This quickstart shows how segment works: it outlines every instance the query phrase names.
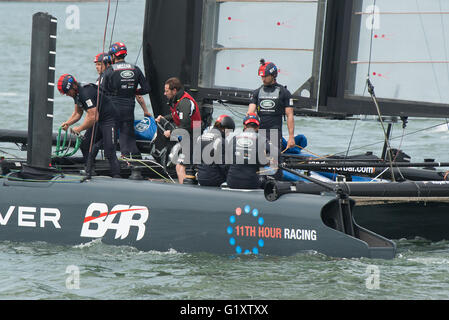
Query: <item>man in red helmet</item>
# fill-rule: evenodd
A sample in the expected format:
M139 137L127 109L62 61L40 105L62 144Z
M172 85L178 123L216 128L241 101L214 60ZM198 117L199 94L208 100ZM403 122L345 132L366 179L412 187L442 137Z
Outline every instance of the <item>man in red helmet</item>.
M213 128L203 133L198 139L198 143L201 147L201 154L202 152L201 163L197 167L197 177L198 181L201 186L219 186L226 181L227 172L229 167L225 162L226 137L235 129L235 124L233 119L227 115L220 115L215 122Z
M65 121L61 126L65 131L72 125L80 120L86 111L86 117L81 125L71 129L76 135L82 131L87 130L82 143L81 148L86 166L86 173L89 177L92 172L94 157L97 153L98 149L102 145L111 168L111 175L114 177L120 177L120 166L116 154L116 143L115 139L116 133L116 113L114 105L110 100L96 85L92 84L80 85L72 75L68 74L62 74L59 79L57 87L60 93L74 98L75 107L74 111L67 121Z
M295 146L294 133L294 117L293 108L290 104L291 94L285 87L277 83L278 70L275 64L271 62L267 62L263 59L261 59L261 66L259 67L258 74L262 78L263 85L254 91L249 106L247 114L256 112L260 118L260 129L266 129L267 138L273 143L276 143L279 148L281 147L282 131L282 118L284 114L287 116L287 124L289 137L287 143L287 148ZM278 138L275 142L271 137L271 129L275 129L278 133Z
M95 56L94 61L96 70L100 77L97 80L97 86L99 83L100 79L102 75L109 66L111 65L112 61L109 55L110 54L103 52L105 53L100 53Z
M117 42L110 47L109 54L112 60L112 65L104 73L102 84L101 84L116 107L118 114L118 124L120 149L122 156L140 158L140 152L137 147L134 128L134 112L136 96L140 96L149 93L150 89L148 82L138 66L126 62L125 58L127 54L127 48L123 43ZM145 107L143 110L145 115L149 116L151 115Z
M99 75L99 77L97 80L97 86L101 80L102 82L102 78L103 74L108 67L112 64L112 60L109 54L110 53L100 53L95 56L94 61L96 70ZM150 112L149 112L144 99L141 95L136 95L136 100L142 108L145 117L146 116L150 117L152 116Z
M260 167L269 164L269 158L267 154L269 147L262 137L258 135L260 124L260 120L256 113L249 113L243 120L244 129L242 134L237 135L232 138L227 146L226 163L230 163L226 180L228 187L234 189L258 189L263 185L259 175Z

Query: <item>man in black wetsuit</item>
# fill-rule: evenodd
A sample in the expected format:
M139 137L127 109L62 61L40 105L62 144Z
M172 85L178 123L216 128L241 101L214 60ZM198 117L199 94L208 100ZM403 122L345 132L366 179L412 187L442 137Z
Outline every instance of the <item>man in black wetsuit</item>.
M108 53L100 53L95 56L94 61L96 70L99 75L99 77L96 84L98 85L100 81L101 77L105 71L111 64L112 62L110 57Z
M201 186L219 186L226 181L228 167L225 163L225 154L226 138L235 128L234 120L229 115L222 115L217 118L212 129L203 133L198 139L201 146L202 155L201 160L201 164L197 166L197 177L198 181Z
M62 74L58 81L58 89L60 93L74 98L75 107L74 111L68 120L63 123L61 126L65 131L73 124L80 120L84 112L86 112L86 117L81 125L71 129L76 135L82 131L87 130L82 143L81 148L86 166L86 174L90 176L94 159L93 155L97 154L96 149L103 145L105 153L111 168L111 175L114 177L120 177L120 166L116 154L116 113L114 105L108 97L102 93L98 86L92 84L80 85L71 74Z
M262 58L258 73L262 80L263 85L254 91L248 109L247 114L256 112L260 118L260 129L266 129L266 138L281 149L282 129L282 120L284 113L287 117L287 124L289 136L287 143L287 148L295 147L294 132L294 117L293 108L290 103L291 97L291 93L283 86L277 83L278 70L275 64L271 62L266 62ZM276 140L272 139L271 129L276 130L278 136Z
M181 144L189 150L182 150L182 157L179 157L176 169L179 183L182 184L186 176L186 164L191 168L193 167L193 136L195 128L201 134L201 115L199 107L196 101L190 94L185 91L182 82L177 78L173 77L165 81L164 94L167 97L170 108L171 114L163 116L159 116L154 120L160 123L163 117L168 121L174 123L177 129L184 129L187 136L182 137L188 139L188 143L185 141ZM164 133L165 137L170 138L173 130L166 130Z
M226 164L231 161L226 180L228 187L235 189L256 189L260 188L262 184L259 177L260 167L269 163L267 154L268 146L266 140L258 136L258 131L260 124L259 117L254 113L250 113L243 119L244 129L243 133L235 136L231 139L227 147L227 151L232 150L231 154L227 153Z
M112 65L104 72L102 84L101 85L105 90L115 105L118 113L118 122L117 127L119 131L119 139L121 154L126 157L140 157L140 152L137 147L134 128L134 112L136 95L140 96L149 93L150 88L140 68L132 64L128 63L124 60L127 54L127 48L123 43L117 42L112 45L109 51L112 61ZM144 111L145 115L150 115L145 106Z

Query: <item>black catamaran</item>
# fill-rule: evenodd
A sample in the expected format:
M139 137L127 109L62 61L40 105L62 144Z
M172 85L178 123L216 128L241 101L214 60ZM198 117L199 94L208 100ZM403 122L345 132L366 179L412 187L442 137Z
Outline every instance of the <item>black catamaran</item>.
M449 186L443 171L421 169L449 165L435 162L414 163L401 151L390 147L391 122L384 124L385 117L399 117L405 125L409 117L427 117L444 118L449 110L442 97L437 101L425 101L406 90L395 90L371 79L383 72L370 66L387 64L400 67L408 61L372 61L372 40L385 37L379 25L379 17L398 13L394 7L391 11L380 11L393 6L387 1L346 0L342 1L261 1L171 0L147 0L142 43L145 67L152 89L150 97L155 116L167 114L162 85L165 79L177 75L201 106L203 119L211 121L214 104L248 105L252 89L258 86L254 81L252 66L262 57L285 62L279 73L288 75L286 84L292 91L295 114L342 119L370 115L378 117L385 136L384 149L380 158L372 155L314 157L310 155L285 153L280 166L291 179L267 182L265 190L236 190L173 183L174 170L169 155L173 145L159 133L153 141L139 141L138 148L152 159L130 162L122 168L122 179L107 178L109 168L98 159L96 169L98 176L88 177L79 174L84 167L69 147L77 146L78 137L53 133L52 126L57 20L49 14L38 13L33 16L29 127L27 132L0 130L0 141L22 144L27 153L27 160L3 159L0 192L0 240L43 241L68 244L78 244L100 238L106 243L134 246L142 250L176 250L182 252L209 252L221 254L264 254L287 255L310 250L339 257L393 258L397 247L391 239L420 236L433 240L448 239ZM360 176L382 178L383 182L355 182ZM330 179L317 179L314 173L333 175ZM373 82L382 95L377 99ZM422 16L419 10L408 14ZM270 16L276 7L277 16ZM411 4L402 2L403 8Z

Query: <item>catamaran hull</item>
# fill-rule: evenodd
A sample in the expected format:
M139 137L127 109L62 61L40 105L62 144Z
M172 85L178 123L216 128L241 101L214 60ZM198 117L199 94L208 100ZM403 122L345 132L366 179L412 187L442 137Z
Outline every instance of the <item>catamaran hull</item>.
M244 254L291 255L306 251L315 251L334 257L394 258L396 248L394 243L357 226L357 234L365 234L365 241L330 227L323 222L323 217L329 219L339 214L335 209L335 197L311 195L286 195L280 202L270 202L266 200L262 191L237 191L186 185L96 177L90 181L80 182L80 177L67 176L48 182L30 182L2 179L0 189L0 240L21 241L44 241L57 244L76 245L99 239L108 244L132 246L144 251L154 250L163 251L173 249L179 252L207 252L217 254ZM376 240L374 245L367 244L374 236Z
M355 198L356 204L353 208L353 213L355 221L366 228L372 231L380 234L390 239L413 239L418 237L437 242L449 239L449 198L424 198L418 199L410 198L394 199L390 198L386 199L359 199Z

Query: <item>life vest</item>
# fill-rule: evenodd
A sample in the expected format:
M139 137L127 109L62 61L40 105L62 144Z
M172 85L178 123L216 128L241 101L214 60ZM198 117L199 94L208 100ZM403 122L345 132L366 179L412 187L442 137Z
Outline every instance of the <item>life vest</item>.
M178 113L177 106L182 99L186 98L190 100L194 105L194 110L191 110L191 116L190 114L191 122L191 129L197 128L201 128L201 116L197 102L195 101L191 95L186 92L184 92L180 99L178 99L174 105L175 106L170 107L170 109L174 123L179 127L181 120Z
M258 95L257 111L259 116L263 117L268 116L279 117L283 115L284 111L281 105L280 100L280 96L281 90L280 86L276 86L268 88L261 86L259 90Z

